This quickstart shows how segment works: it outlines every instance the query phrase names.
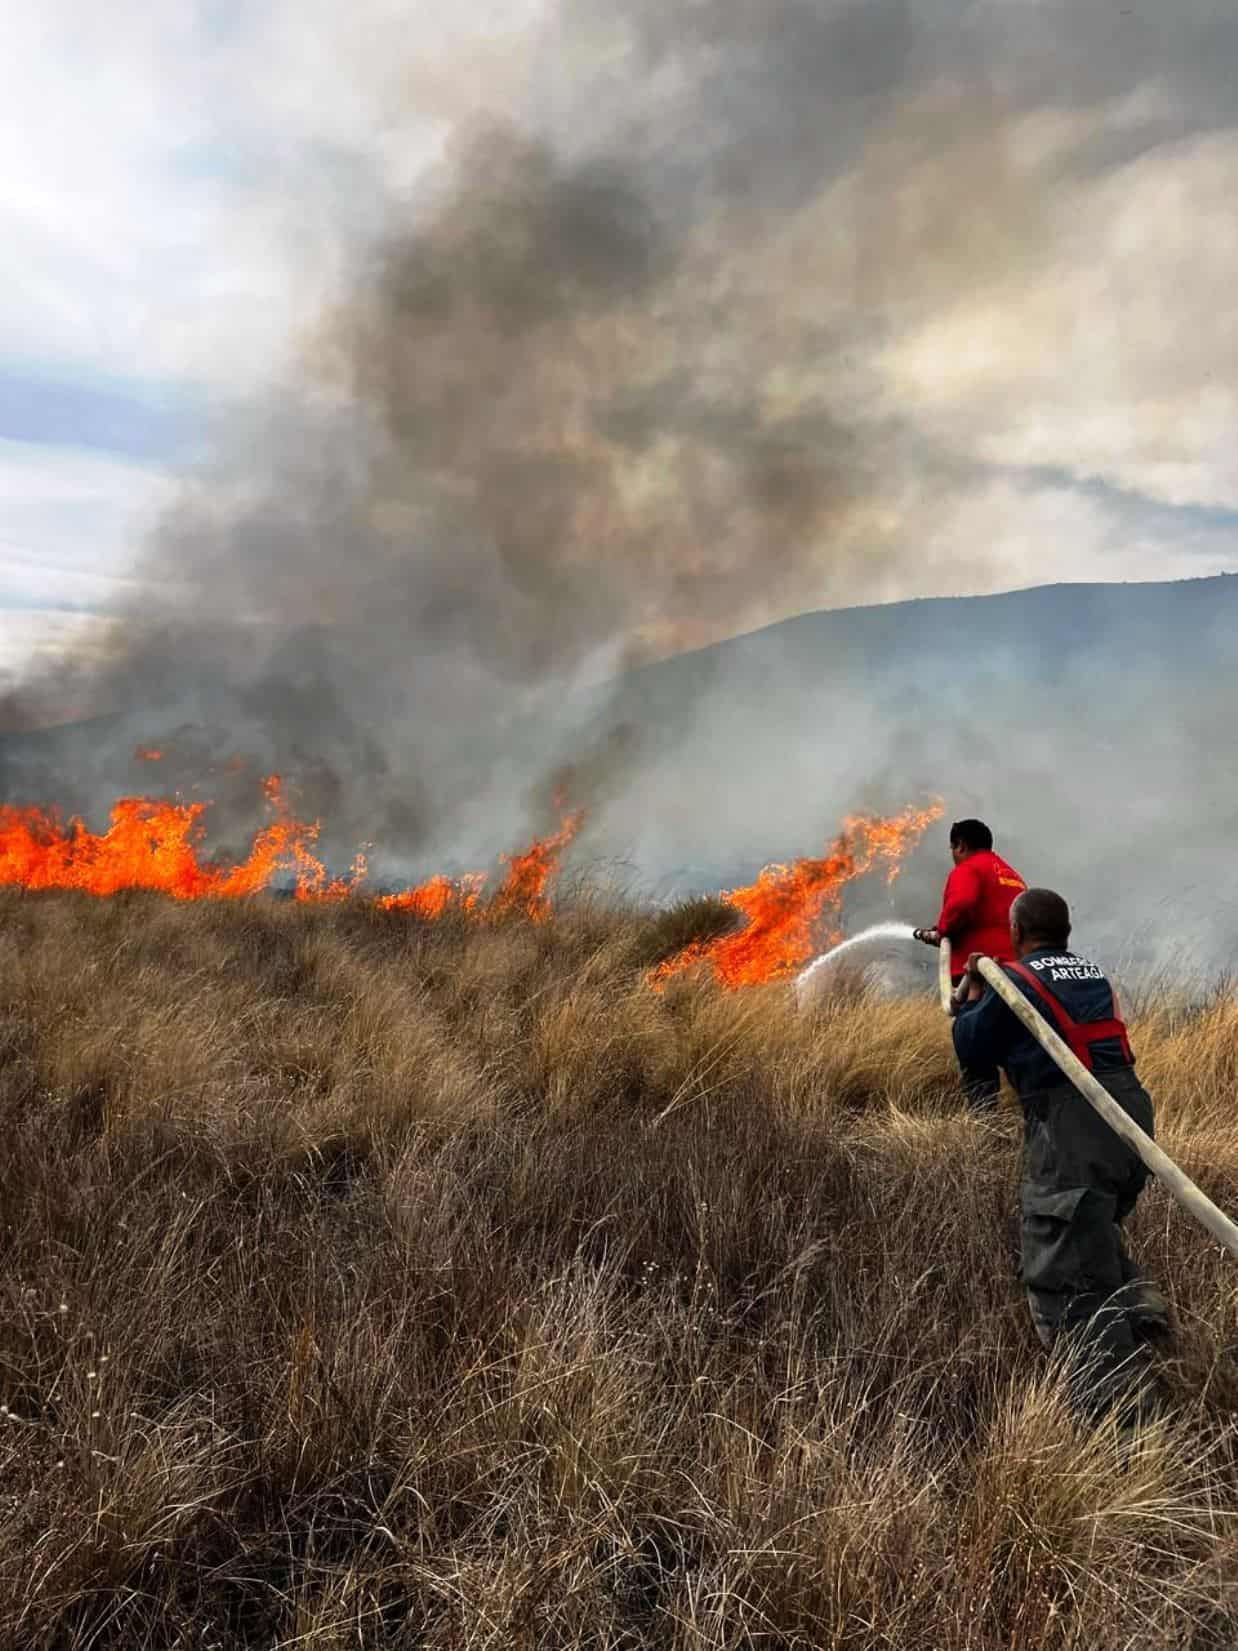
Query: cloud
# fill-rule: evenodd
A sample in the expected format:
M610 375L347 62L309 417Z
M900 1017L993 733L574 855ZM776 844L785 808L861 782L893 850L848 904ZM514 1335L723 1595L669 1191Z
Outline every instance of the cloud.
M0 276L0 360L68 365L89 373L190 380L234 395L266 380L289 341L326 299L342 252L381 212L385 146L397 144L383 109L393 107L409 41L407 8L371 3L360 26L351 11L318 1L264 0L229 13L188 0L168 0L154 11L135 0L88 12L66 0L50 0L9 20L0 72L0 96L8 113L0 143L6 186L0 209L0 232L10 253ZM401 122L404 162L432 154L438 122L406 118Z
M149 596L149 585L132 573L137 548L149 538L159 514L169 504L172 483L158 468L123 462L91 452L0 440L0 611L4 633L0 647L0 675L10 684L62 667L66 653L99 661L98 645L111 625Z
M399 145L383 110L397 105L408 33L405 8L371 6L368 27L358 30L336 6L280 0L235 9L173 0L155 10L128 0L96 13L59 0L10 18L0 67L0 94L8 115L0 135L5 184L0 227L7 253L0 275L0 493L5 502L3 591L25 603L29 646L5 650L10 671L25 657L51 658L77 633L61 624L39 642L39 605L50 590L58 602L114 604L193 441L213 440L278 378L285 356L329 299L345 252L377 222L389 176L384 143L415 173L433 151L441 119L403 119ZM89 565L69 590L59 569L78 560ZM93 465L86 449L129 462ZM444 37L460 39L466 6Z
M109 622L101 616L52 608L44 609L24 603L16 609L5 609L0 599L0 682L9 681L57 668L67 654L83 661L94 660L102 663L109 646L111 631Z
M923 428L980 459L1002 466L1053 466L1078 479L1099 479L1162 504L1238 508L1238 462L1230 438L1238 408L1238 323L1229 298L1238 270L1238 228L1226 206L1238 162L1238 132L1201 134L1151 151L1098 175L1052 177L1043 242L984 290L963 290L907 327L882 353L890 400L911 409Z

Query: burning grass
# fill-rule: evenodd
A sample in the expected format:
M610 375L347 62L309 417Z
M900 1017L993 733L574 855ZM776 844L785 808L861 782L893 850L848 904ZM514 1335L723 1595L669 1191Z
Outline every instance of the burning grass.
M939 802L925 809L909 808L890 818L862 816L848 819L826 855L765 867L751 886L729 891L722 897L742 919L740 926L718 936L699 938L658 968L653 981L659 986L680 973L707 968L719 982L731 989L790 979L831 939L841 939L839 924L843 895L848 885L884 864L888 883L897 879L905 854L943 811Z
M103 898L142 888L181 900L242 899L271 889L279 878L287 880L291 893L301 902L333 902L366 894L367 857L359 852L348 876L332 878L315 851L321 823L297 818L289 803L281 777L273 774L262 781L270 822L256 834L246 857L234 865L220 865L202 852L209 804L149 796L121 798L113 805L106 830L95 833L81 818L64 819L56 809L0 805L0 884L30 889L74 889ZM498 886L487 892L484 871L453 878L438 873L414 888L373 896L381 906L432 920L460 912L500 919L517 914L541 922L550 912L549 890L584 820L584 811L564 812L558 829L534 840L522 853L503 856L504 873ZM161 760L161 752L138 749L143 760Z
M1155 1189L1139 1209L1134 1242L1175 1300L1183 1331L1164 1371L1178 1417L1122 1455L1110 1434L1076 1435L1027 1323L1014 1273L1016 1121L987 1128L960 1113L944 1027L930 1000L871 1003L851 989L799 1017L785 988L732 993L697 975L648 991L646 970L671 948L724 931L716 902L651 916L580 896L541 922L478 923L454 909L432 921L352 900L311 904L0 893L0 1211L0 1644L40 1651L94 1648L781 1647L963 1651L1229 1647L1238 1637L1238 1497L1233 1265ZM1238 1055L1238 1011L1229 999L1144 1025L1136 1042L1157 1088L1166 1143L1221 1203L1238 1208L1238 1145L1228 1089Z
M484 871L454 877L437 873L413 888L374 895L367 886L368 864L360 852L348 876L332 878L315 851L321 824L299 819L292 811L279 775L262 782L271 822L257 833L243 862L220 865L203 854L206 803L154 797L124 797L113 806L106 831L94 832L80 817L65 821L55 809L0 805L0 883L32 890L71 889L102 897L142 888L185 900L247 898L286 878L298 902L331 903L352 897L373 899L384 909L434 922L449 916L494 921L519 918L545 923L553 909L553 892L563 861L585 822L585 810L568 810L562 796L555 796L561 824L516 854L502 856L503 875L495 887ZM765 867L751 886L726 892L714 900L726 921L692 927L692 903L667 917L658 933L684 928L684 941L672 952L660 950L650 982L657 990L682 973L708 973L731 989L789 979L829 940L837 938L845 887L880 865L893 883L905 855L942 811L940 802L886 818L865 815L848 819L825 855ZM139 748L137 756L158 761L162 753Z

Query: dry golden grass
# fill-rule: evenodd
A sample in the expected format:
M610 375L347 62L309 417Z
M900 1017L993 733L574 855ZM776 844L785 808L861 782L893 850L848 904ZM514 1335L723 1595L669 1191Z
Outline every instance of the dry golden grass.
M871 1002L851 988L802 1018L780 989L730 996L688 980L655 997L643 972L672 946L719 921L707 904L659 918L579 897L548 926L433 924L359 907L0 895L0 1245L0 1646L19 1648L619 1648L828 1647L840 1651L1043 1651L1229 1647L1238 1641L1237 1268L1154 1188L1134 1221L1135 1246L1174 1299L1182 1330L1162 1369L1176 1415L1132 1443L1075 1428L1028 1324L1015 1272L1016 1116L985 1126L962 1113L944 1024L932 1001ZM1224 1206L1238 1208L1238 1002L1222 996L1197 1011L1152 1009L1136 1037L1167 1142Z

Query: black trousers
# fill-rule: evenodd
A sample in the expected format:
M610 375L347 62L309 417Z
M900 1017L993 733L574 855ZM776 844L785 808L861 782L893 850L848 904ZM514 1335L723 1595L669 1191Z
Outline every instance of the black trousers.
M988 1112L994 1110L998 1103L1000 1091L1000 1071L996 1065L971 1064L959 1061L964 1094L970 1109L977 1112ZM952 986L957 989L962 977L952 980Z
M959 1061L964 1095L971 1110L979 1112L988 1112L996 1108L999 1099L1001 1076L997 1066Z
M977 1112L989 1112L997 1107L1000 1090L1000 1075L999 1068L960 1063L964 1094L970 1109Z
M1065 1084L1024 1098L1025 1140L1021 1202L1022 1274L1037 1331L1048 1344L1064 1333L1072 1339L1075 1395L1083 1409L1093 1409L1111 1403L1129 1379L1137 1348L1127 1316L1131 1300L1123 1289L1139 1277L1124 1248L1120 1224L1131 1213L1149 1174L1142 1162L1071 1085ZM1153 1104L1131 1069L1101 1076L1101 1081L1123 1110L1150 1135L1154 1126Z

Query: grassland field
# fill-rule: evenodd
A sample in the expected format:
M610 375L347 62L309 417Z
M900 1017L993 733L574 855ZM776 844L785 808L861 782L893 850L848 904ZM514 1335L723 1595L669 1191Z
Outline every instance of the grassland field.
M1029 1323L1016 1269L1019 1113L1008 1097L995 1124L964 1113L945 1024L931 997L875 999L849 977L805 1015L784 986L732 992L690 977L651 992L648 969L723 919L708 899L652 913L577 889L547 922L416 919L366 906L0 892L0 1646L9 1651L263 1651L824 1648L834 1651L1221 1651L1238 1643L1238 1267L1154 1185L1132 1221L1132 1248L1171 1298L1179 1330L1159 1366L1174 1414L1133 1441L1075 1425ZM1222 987L1191 1002L1146 994L1132 1036L1166 1147L1224 1208L1238 1210L1238 999Z

